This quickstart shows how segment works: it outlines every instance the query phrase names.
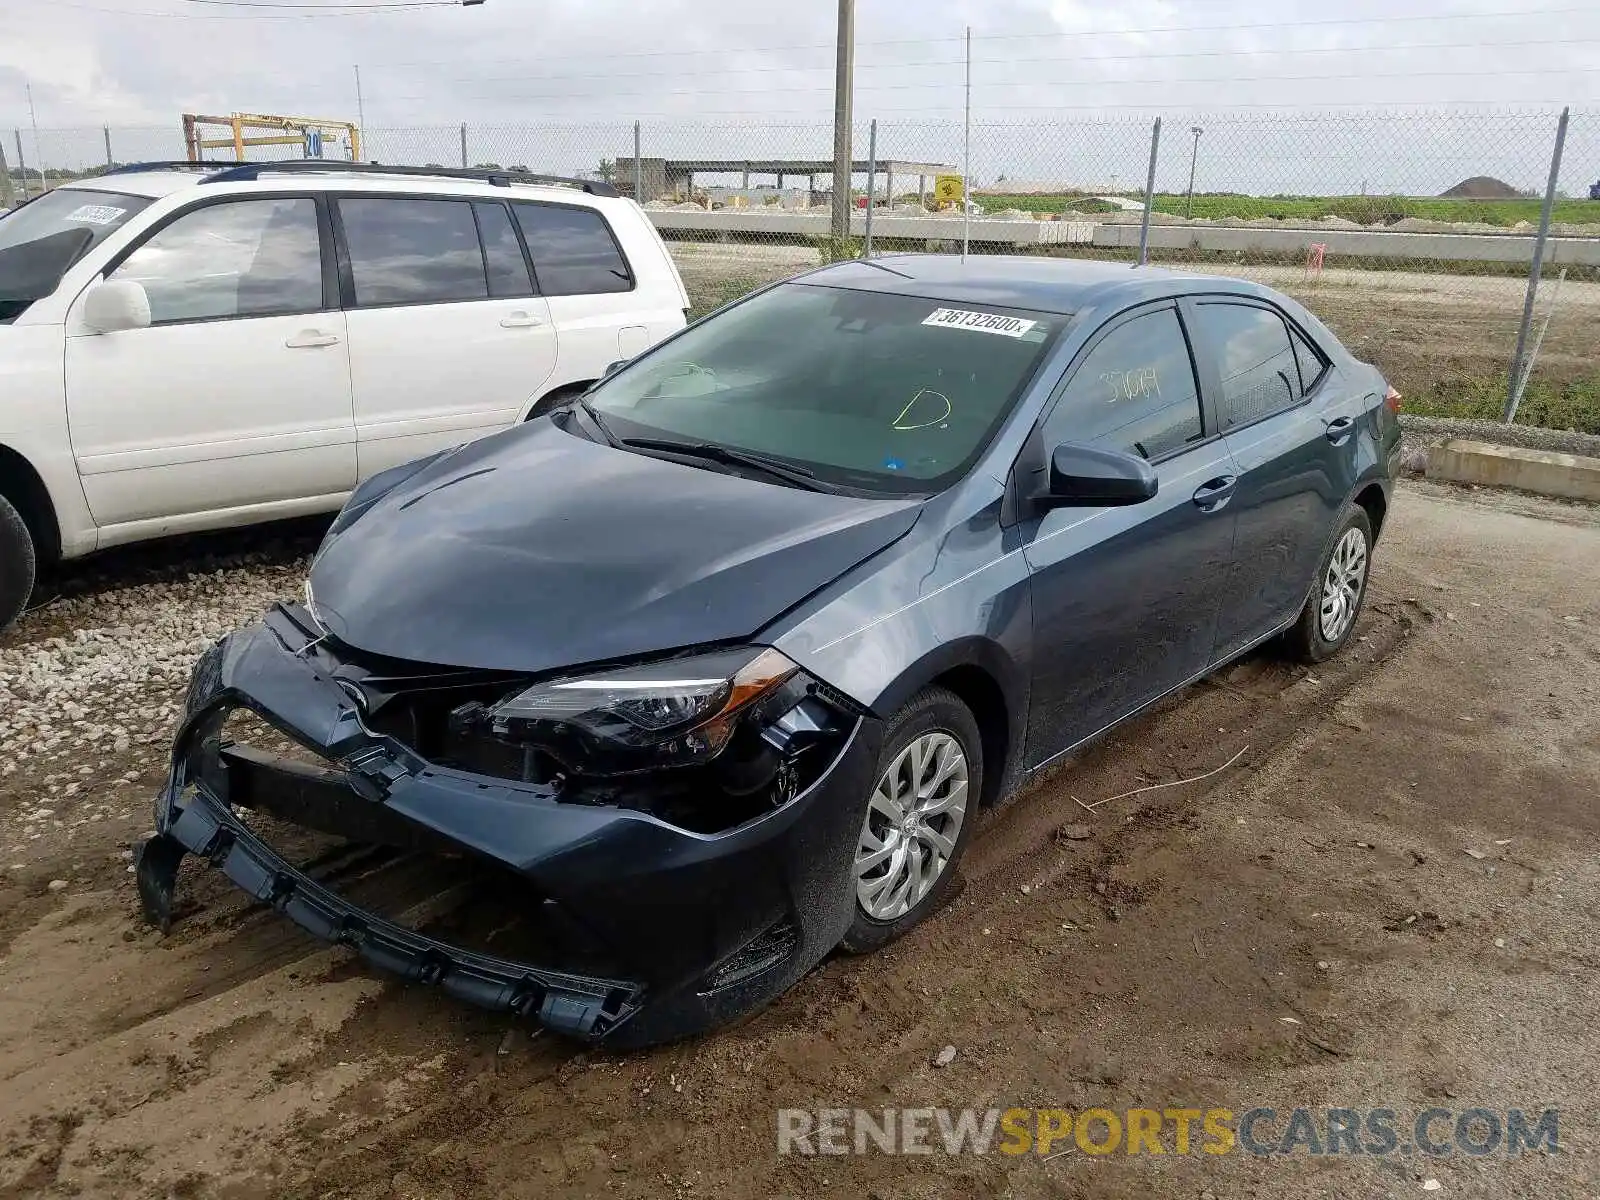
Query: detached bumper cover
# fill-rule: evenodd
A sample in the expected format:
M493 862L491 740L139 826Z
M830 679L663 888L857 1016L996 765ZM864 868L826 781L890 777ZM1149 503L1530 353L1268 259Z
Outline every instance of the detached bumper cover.
M302 612L286 607L214 647L197 671L175 746L171 777L157 804L157 835L140 850L137 875L146 915L164 928L169 922L178 864L190 852L221 868L234 883L321 939L349 945L374 965L483 1006L530 1015L556 1032L620 1046L651 1044L699 1032L759 1007L780 994L835 947L849 925L854 892L849 875L861 799L869 790L882 732L876 722L861 719L817 782L782 807L727 832L699 835L633 810L561 802L549 788L443 768L364 728L357 703L335 677L340 669ZM559 963L520 963L457 947L364 910L289 863L231 811L235 802L281 810L272 793L313 828L319 815L338 814L334 827L375 828L383 841L439 846L501 866L528 882L530 905L550 903L579 925L618 970L600 975ZM228 708L249 708L329 762L320 772L244 752L220 778L195 770L199 740Z

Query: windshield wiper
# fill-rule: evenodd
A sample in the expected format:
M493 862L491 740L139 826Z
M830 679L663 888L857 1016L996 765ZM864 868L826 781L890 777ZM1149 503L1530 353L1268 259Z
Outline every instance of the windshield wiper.
M700 442L684 442L667 439L645 438L623 438L619 444L625 447L649 451L658 451L754 469L804 490L835 493L836 489L818 480L813 472L806 468L782 463L757 453L739 450L714 443Z
M574 398L573 403L581 409L609 445L616 447L622 444L620 440L594 408L581 395Z

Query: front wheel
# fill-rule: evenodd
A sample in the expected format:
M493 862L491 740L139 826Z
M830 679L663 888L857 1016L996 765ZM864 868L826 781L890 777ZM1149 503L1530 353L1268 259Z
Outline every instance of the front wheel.
M4 496L0 496L0 634L4 633L23 612L31 595L35 579L36 563L35 548L29 530L17 511Z
M1315 585L1297 622L1286 634L1286 643L1293 656L1307 663L1322 662L1339 651L1351 635L1364 602L1373 541L1370 522L1364 510L1356 507L1344 520L1330 548L1319 565Z
M981 741L976 723L967 707L947 689L935 687L920 692L889 721L878 765L877 783L864 803L851 877L855 895L854 919L841 947L854 954L876 950L916 926L950 897L958 863L975 824L983 770Z

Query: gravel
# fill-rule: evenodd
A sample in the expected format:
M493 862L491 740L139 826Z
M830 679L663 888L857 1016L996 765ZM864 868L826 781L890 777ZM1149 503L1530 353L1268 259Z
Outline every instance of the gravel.
M26 617L0 650L0 799L0 840L14 849L44 833L102 820L130 818L149 798L133 786L162 765L195 660L217 638L258 618L273 601L297 596L309 563L299 555L286 563L247 565L186 574L85 595L60 598ZM28 780L28 787L13 786L13 778Z
M1571 430L1558 430L1522 425L1506 425L1499 422L1479 419L1446 418L1401 414L1400 421L1407 445L1423 445L1446 438L1464 438L1502 445L1596 457L1600 457L1600 436Z

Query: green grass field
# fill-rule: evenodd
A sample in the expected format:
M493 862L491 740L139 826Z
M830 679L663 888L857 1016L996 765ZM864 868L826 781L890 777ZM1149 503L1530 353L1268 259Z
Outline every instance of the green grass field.
M1542 201L1535 198L1507 200L1476 200L1387 196L1299 197L1260 197L1231 194L1197 194L1193 200L1193 216L1198 219L1317 219L1333 215L1363 224L1389 224L1408 217L1437 221L1478 222L1509 228L1521 222L1537 225ZM995 192L977 192L976 199L990 210L1013 208L1034 212L1107 211L1111 206L1083 198L1081 194L1018 195ZM1600 225L1600 201L1558 199L1552 217L1557 222ZM1184 216L1187 198L1181 194L1156 194L1155 211Z

